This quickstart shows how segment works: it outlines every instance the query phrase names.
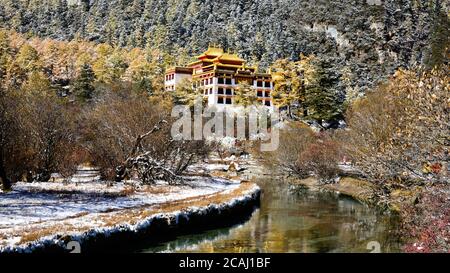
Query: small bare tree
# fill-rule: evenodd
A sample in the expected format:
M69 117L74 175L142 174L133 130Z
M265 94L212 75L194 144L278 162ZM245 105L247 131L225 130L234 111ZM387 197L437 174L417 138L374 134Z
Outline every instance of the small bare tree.
M181 183L181 174L186 170L188 166L207 153L209 147L202 141L174 141L169 133L172 121L169 115L169 109L158 103L148 101L146 96L136 96L120 97L113 94L109 94L96 105L93 111L88 114L86 120L90 125L85 133L89 149L94 156L96 163L100 165L106 178L118 181L131 177L133 172L136 172L143 183L151 184L158 180L164 180L170 183Z
M61 99L50 93L44 93L28 91L21 96L20 109L21 123L22 131L27 139L26 148L27 146L31 165L29 171L34 172L33 180L42 181L48 181L52 172L58 172L60 166L63 162L66 155L72 148L74 137L73 125L72 120L74 115L69 113L69 106L64 103Z
M70 112L70 106L57 96L47 80L40 74L33 74L29 81L20 89L15 90L9 89L0 91L0 176L5 188L8 188L11 181L16 181L20 179L44 181L48 181L52 172L59 172L63 164L69 163L63 160L73 146L74 135L73 124L76 111Z
M17 124L14 119L13 114L15 111L15 105L14 101L6 91L1 89L0 85L0 183L3 189L7 190L11 188L11 180L7 172L8 167L10 160L13 157L7 152L12 152L16 143L15 140L15 132L17 132Z
M285 173L296 176L300 178L305 178L311 176L315 176L323 183L327 183L332 182L334 177L339 173L338 164L340 156L340 151L339 146L336 142L332 140L328 133L314 133L308 126L298 123L293 123L287 128L283 129L280 136L280 147L274 152L263 153L265 159L269 165Z

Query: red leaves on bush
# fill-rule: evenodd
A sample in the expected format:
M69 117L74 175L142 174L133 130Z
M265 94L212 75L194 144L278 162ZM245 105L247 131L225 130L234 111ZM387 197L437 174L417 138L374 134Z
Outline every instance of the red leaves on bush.
M303 168L317 176L321 182L328 182L335 177L338 173L338 166L337 164L339 160L339 147L336 142L326 138L325 139L318 137L315 142L310 144L301 154L300 152L297 164Z
M450 252L450 189L445 185L443 186L434 186L426 189L426 192L421 195L420 203L405 209L402 213L403 215L403 219L409 219L409 221L404 224L404 230L405 234L412 235L415 241L405 245L405 251L415 253L444 252Z

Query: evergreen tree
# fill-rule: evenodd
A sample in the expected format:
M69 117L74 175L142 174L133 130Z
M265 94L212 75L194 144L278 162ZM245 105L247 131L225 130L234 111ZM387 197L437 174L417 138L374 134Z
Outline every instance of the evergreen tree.
M305 104L307 111L307 117L317 121L321 124L324 122L333 122L342 117L342 105L339 100L338 95L334 87L337 79L333 72L329 71L326 64L316 58L312 57L313 58L307 58L301 61L304 72L305 98Z
M81 67L80 73L76 80L75 81L73 88L75 94L78 99L82 101L86 101L92 99L95 90L94 83L95 79L95 75L93 71L91 66L88 64L83 64Z
M450 22L448 16L444 12L437 8L434 19L430 41L430 47L428 55L425 62L426 66L430 68L433 68L442 64L448 62L449 54L450 46L449 48L450 42L449 34L450 26Z

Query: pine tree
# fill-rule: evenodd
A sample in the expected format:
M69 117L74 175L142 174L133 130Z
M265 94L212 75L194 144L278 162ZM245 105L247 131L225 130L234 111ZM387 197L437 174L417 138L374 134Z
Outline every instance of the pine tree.
M450 22L448 16L444 12L439 9L437 9L434 16L432 30L429 47L430 47L428 55L425 61L426 67L433 68L442 64L448 62L450 47L449 49L450 40L449 36Z
M88 64L83 64L81 68L80 73L76 80L75 81L73 88L75 94L78 99L82 101L86 101L92 99L95 89L94 84L93 86L95 79L95 75L93 71L91 66Z
M307 117L317 121L321 124L324 122L334 122L342 116L342 105L339 101L337 93L334 88L336 80L335 75L326 69L326 64L314 57L309 57L301 61L304 72L305 98L305 105L307 109Z

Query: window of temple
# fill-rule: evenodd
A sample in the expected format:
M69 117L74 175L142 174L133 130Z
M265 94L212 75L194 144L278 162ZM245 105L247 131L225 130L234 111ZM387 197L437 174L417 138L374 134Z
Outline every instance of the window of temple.
M265 101L265 106L271 106L271 102L269 101Z
M263 94L262 91L257 91L257 95L258 97L262 97Z
M224 89L222 88L218 88L218 94L224 94Z
M270 82L265 82L265 87L270 88Z
M263 82L261 81L257 81L257 87L263 87Z
M209 81L210 84L213 84L213 78L210 78Z
M232 99L230 98L226 98L226 100L225 104L231 105L232 103Z
M232 79L227 78L226 80L226 84L229 85L233 84L232 83Z
M224 78L218 78L218 84L224 84Z
M218 102L216 103L221 104L225 103L224 102L224 98L222 97L218 97Z
M226 95L232 95L232 89L228 88L227 90L226 88Z

